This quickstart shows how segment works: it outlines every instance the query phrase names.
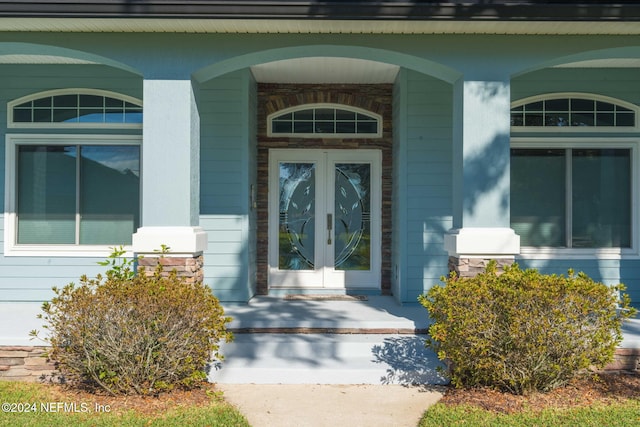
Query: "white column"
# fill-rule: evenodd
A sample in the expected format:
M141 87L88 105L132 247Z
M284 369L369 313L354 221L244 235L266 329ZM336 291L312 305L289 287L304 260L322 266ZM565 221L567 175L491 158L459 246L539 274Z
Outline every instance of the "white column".
M206 247L206 234L198 225L199 219L199 184L200 120L195 93L191 80L145 80L143 88L144 113L142 155L142 226L133 237L134 253L152 253L163 245L169 246L172 253L185 253L194 254L201 253Z
M453 182L454 194L454 228L445 237L445 246L450 256L461 258L509 259L519 252L519 238L510 227L510 80L508 76L476 79L465 76L454 84Z

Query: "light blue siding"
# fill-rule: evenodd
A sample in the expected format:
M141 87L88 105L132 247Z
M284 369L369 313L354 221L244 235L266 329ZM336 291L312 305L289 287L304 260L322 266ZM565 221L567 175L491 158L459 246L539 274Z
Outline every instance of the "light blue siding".
M562 259L542 260L524 259L520 258L517 261L520 266L524 268L534 268L546 274L561 274L566 275L569 269L573 269L575 273L583 272L593 279L611 285L622 283L627 287L626 293L630 296L632 303L635 307L640 307L640 261L636 260L598 260Z
M634 68L610 68L606 69L596 68L579 69L565 68L552 68L533 72L520 76L512 80L511 87L511 96L513 101L536 95L557 92L576 92L593 93L612 97L635 104L640 104L640 81Z
M255 182L256 170L256 97L255 81L248 70L241 70L201 84L200 98L201 138L200 225L208 234L208 248L204 255L205 282L220 299L227 301L247 301L255 292L255 214L250 206L250 185Z
M396 130L395 151L400 158L396 159L395 182L395 210L406 209L404 229L394 228L396 258L401 260L407 265L400 285L402 302L415 303L417 296L438 282L440 277L448 272L448 256L443 247L443 236L452 226L452 178L451 173L452 151L452 85L417 72L403 70L396 83L396 94L407 93L405 99L395 98L397 114L406 113L405 117L398 117L395 124L402 129ZM407 154L402 157L403 150Z

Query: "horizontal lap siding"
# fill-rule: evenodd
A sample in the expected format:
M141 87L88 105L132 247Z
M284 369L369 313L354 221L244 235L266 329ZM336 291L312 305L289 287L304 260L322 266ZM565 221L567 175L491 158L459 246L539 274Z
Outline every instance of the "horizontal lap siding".
M524 268L534 268L545 274L561 274L566 275L569 269L573 269L575 273L583 272L593 279L606 284L611 285L622 283L627 287L626 293L630 296L632 303L635 307L640 308L640 260L584 260L562 259L544 260L518 259L517 261L520 266Z
M444 249L443 240L444 234L452 227L452 183L451 179L452 135L452 86L444 82L415 72L407 72L407 162L406 166L407 194L407 279L403 286L407 286L406 302L416 302L417 296L438 282L440 277L447 272L448 255Z
M46 133L45 129L6 129L7 111L7 103L18 98L44 91L69 88L101 89L142 99L142 78L120 70L98 65L0 65L0 126L4 133ZM82 257L8 257L0 256L0 302L39 302L51 299L54 295L51 289L54 286L61 287L71 282L77 283L80 276L84 274L92 278L106 269L96 263L103 259ZM4 201L5 179L5 141L4 136L1 140L0 159L0 193ZM140 134L140 130L81 130L82 133L129 134ZM0 252L4 246L4 216L0 220ZM72 129L55 130L55 133L75 133Z
M249 173L251 169L249 152L250 124L249 98L251 79L246 70L219 77L200 86L201 149L200 224L208 234L208 248L204 254L204 266L205 282L219 299L226 301L247 301L253 294L251 287L251 245L249 239L251 235L248 204Z
M531 96L556 92L581 92L611 97L636 104L640 104L640 82L635 69L547 69L530 73L514 79L511 86L512 100L516 101ZM536 268L545 273L566 274L570 268L577 272L582 271L595 280L610 284L624 283L627 287L627 291L636 307L640 307L640 260L631 259L613 260L583 259L558 259L546 260L521 258L517 261L524 267ZM599 136L594 133L589 136Z
M635 68L613 69L599 69L595 68L579 69L559 69L546 69L530 73L513 79L511 86L511 92L512 100L516 101L531 96L556 92L582 92L607 96L636 104L640 104L640 81L637 76L637 72Z
M200 215L200 226L206 230L208 235L208 248L204 255L205 267L205 281L214 291L216 295L223 290L227 292L233 289L243 277L242 273L244 253L246 249L246 243L243 239L246 219L241 216L207 215Z

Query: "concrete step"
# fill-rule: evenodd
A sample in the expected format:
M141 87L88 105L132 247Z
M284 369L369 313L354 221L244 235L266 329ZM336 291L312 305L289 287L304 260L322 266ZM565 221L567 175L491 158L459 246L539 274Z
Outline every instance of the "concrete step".
M291 300L275 297L256 297L247 304L225 304L225 312L234 319L228 326L235 332L236 341L224 345L222 349L225 359L216 370L212 370L209 377L212 382L232 384L252 383L266 384L442 384L447 382L437 371L437 367L442 365L433 352L425 347L426 335L422 335L428 326L428 316L424 308L416 304L401 306L392 297L370 296L364 300L355 301L299 300Z
M236 384L249 383L266 384L444 384L448 381L437 371L437 367L442 365L433 352L425 347L426 336L409 334L297 334L251 333L247 334L237 334L234 342L223 345L222 352L226 359L218 365L218 369L212 369L209 376L210 381L219 383Z

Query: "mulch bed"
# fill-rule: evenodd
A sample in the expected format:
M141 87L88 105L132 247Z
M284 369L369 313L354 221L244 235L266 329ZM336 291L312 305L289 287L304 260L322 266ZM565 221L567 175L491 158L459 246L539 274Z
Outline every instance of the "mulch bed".
M160 416L172 409L183 407L198 407L205 406L217 400L221 395L213 383L203 383L192 390L175 390L153 396L130 395L114 396L105 393L84 391L67 385L51 385L51 393L62 402L72 402L78 404L86 403L92 408L98 405L109 408L108 412L121 414L131 410L143 415L153 417Z
M525 410L539 411L548 408L567 408L593 405L597 403L605 405L630 399L640 399L640 374L623 372L598 375L572 381L570 384L547 393L535 393L525 396L501 392L487 388L462 389L448 388L441 402L446 405L468 405L494 412L508 414Z

